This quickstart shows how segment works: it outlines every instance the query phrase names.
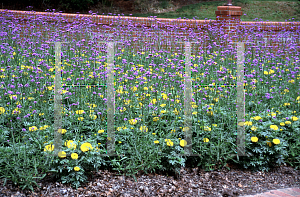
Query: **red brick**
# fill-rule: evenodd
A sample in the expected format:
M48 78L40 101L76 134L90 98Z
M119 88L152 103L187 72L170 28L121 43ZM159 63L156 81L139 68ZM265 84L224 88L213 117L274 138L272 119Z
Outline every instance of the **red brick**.
M296 191L291 189L292 188L287 188L289 189L281 189L277 191L280 191L293 196L296 195L300 195L300 193Z
M300 188L290 188L294 191L299 192L298 196L299 194L300 196Z
M277 195L278 196L290 197L294 197L290 195L285 193L282 191L275 190L271 190L270 193L273 194Z
M278 197L278 195L270 193L271 192L266 192L262 194L263 196L264 197Z

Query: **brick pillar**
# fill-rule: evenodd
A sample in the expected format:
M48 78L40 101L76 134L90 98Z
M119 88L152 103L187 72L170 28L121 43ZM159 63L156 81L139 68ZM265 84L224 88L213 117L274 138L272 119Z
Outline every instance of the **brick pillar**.
M231 37L235 35L236 35L237 28L237 24L238 26L240 22L240 17L242 14L241 7L235 6L218 6L217 9L217 11L215 11L216 17L217 27L222 29L219 30L222 31L229 36L230 40L233 41L238 41L235 39Z

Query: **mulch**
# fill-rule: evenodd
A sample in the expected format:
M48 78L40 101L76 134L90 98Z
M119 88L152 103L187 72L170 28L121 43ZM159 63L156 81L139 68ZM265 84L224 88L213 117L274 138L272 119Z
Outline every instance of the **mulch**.
M0 181L0 197L12 196L16 197L31 196L50 196L55 197L72 196L76 197L83 196L140 196L201 196L226 197L235 196L252 195L265 192L269 190L273 190L285 188L300 187L300 170L295 170L292 166L284 165L272 169L268 172L252 172L249 170L240 168L235 164L227 164L230 170L224 167L220 170L206 171L198 167L194 168L186 166L181 168L180 176L170 172L159 172L150 174L146 174L141 171L136 175L137 182L130 176L118 175L118 172L110 169L101 169L97 172L93 172L93 176L89 176L89 181L76 190L69 185L62 184L46 176L42 181L38 183L42 189L35 187L35 191L25 190L23 191L18 187L14 185L9 180L4 187L2 181Z

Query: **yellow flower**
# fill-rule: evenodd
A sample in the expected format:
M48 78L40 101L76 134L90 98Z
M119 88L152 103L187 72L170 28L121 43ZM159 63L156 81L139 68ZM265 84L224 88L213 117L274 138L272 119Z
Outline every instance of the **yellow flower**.
M129 122L131 125L135 125L137 122L138 121L134 119L130 119L132 120L129 120Z
M298 119L298 118L294 116L291 118L293 121L297 121Z
M187 143L186 140L180 140L180 146L184 147L184 145L185 147Z
M158 101L156 99L152 99L151 103L154 104Z
M96 115L90 115L91 119L95 120L97 117Z
M272 146L272 144L268 139L267 146L268 144L270 148Z
M155 123L158 119L159 121L159 117L154 117L153 120Z
M290 121L286 121L285 124L291 124L291 122Z
M208 138L204 138L203 141L205 142L209 142L209 139Z
M159 113L163 113L162 114L167 112L165 111L167 110L163 110Z
M244 124L244 125L251 126L252 124L252 122L248 121L247 120Z
M213 116L213 111L208 111L207 113L212 116Z
M65 134L66 133L66 129L58 129L58 133Z
M134 88L131 88L133 92L137 91L137 87L132 87Z
M103 130L98 130L98 133L103 133L105 131Z
M211 131L211 128L207 126L204 126L204 130L207 131Z
M173 146L173 142L169 139L165 139L165 141L166 141L168 146Z
M257 129L257 127L253 126L252 126L251 130L254 131L258 130Z
M37 127L36 126L31 126L33 127L29 127L30 132L31 131L33 131L37 130Z
M253 117L253 119L257 120L262 119L260 116L257 116Z
M280 142L280 140L278 139L273 139L273 143L275 144L279 144Z
M179 113L175 107L175 110L173 112L176 114L174 115L179 115Z
M184 132L184 131L188 131L189 129L189 127L185 127L181 130Z
M165 104L161 104L160 107L165 107L167 105Z
M147 132L148 130L149 129L145 126L142 126L141 125L140 130L143 131Z
M5 108L1 107L0 108L0 114L3 114L5 112Z
M278 127L275 125L271 125L270 128L274 130L278 130Z
M244 127L244 122L239 122L238 125L242 127L243 125Z
M144 87L144 90L147 91L148 89L148 87Z
M253 142L257 142L258 140L258 138L256 137L251 137L251 141Z
M157 140L153 142L156 144L158 144L160 142Z
M78 160L78 154L76 153L72 153L71 156L71 158L76 160L77 158Z
M280 125L283 126L286 124L282 122L281 121Z
M83 117L79 117L78 119L79 121L83 121L84 118Z
M74 148L74 150L75 150L77 146L73 141L74 140L70 140L64 143L65 145L66 146L71 149Z
M49 145L45 146L44 152L45 150L45 152L48 151L53 151L54 149L54 145Z
M87 142L88 143L83 143L80 148L82 152L85 152L94 148L92 146L91 144Z
M76 171L79 171L80 169L80 167L76 167L78 166L74 167L75 172Z
M89 105L92 107L90 108L93 108L98 107L96 106L98 105L94 104Z
M65 158L66 156L66 152L62 151L61 150L58 154L59 157L61 158Z
M83 110L78 110L77 109L76 114L81 114L85 111Z

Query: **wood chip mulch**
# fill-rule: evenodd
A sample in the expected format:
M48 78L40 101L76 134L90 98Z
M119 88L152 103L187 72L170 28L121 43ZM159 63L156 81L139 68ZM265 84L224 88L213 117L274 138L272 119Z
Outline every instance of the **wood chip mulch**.
M46 196L57 197L65 197L106 196L127 197L136 196L140 197L145 196L205 196L222 197L252 195L265 192L270 190L294 187L300 187L300 170L295 170L292 166L284 165L272 169L268 172L252 172L246 169L241 169L235 164L226 164L231 169L229 170L224 167L220 170L216 170L207 172L197 167L193 168L187 166L181 168L181 174L179 175L162 172L146 174L141 171L136 175L137 183L132 176L116 175L119 173L110 169L101 169L97 172L93 172L93 175L89 177L88 183L83 184L80 188L76 189L64 184L59 183L47 176L37 184L41 185L41 189L34 187L34 192L27 190L21 190L18 186L14 186L10 180L3 187L3 181L0 180L0 197Z

